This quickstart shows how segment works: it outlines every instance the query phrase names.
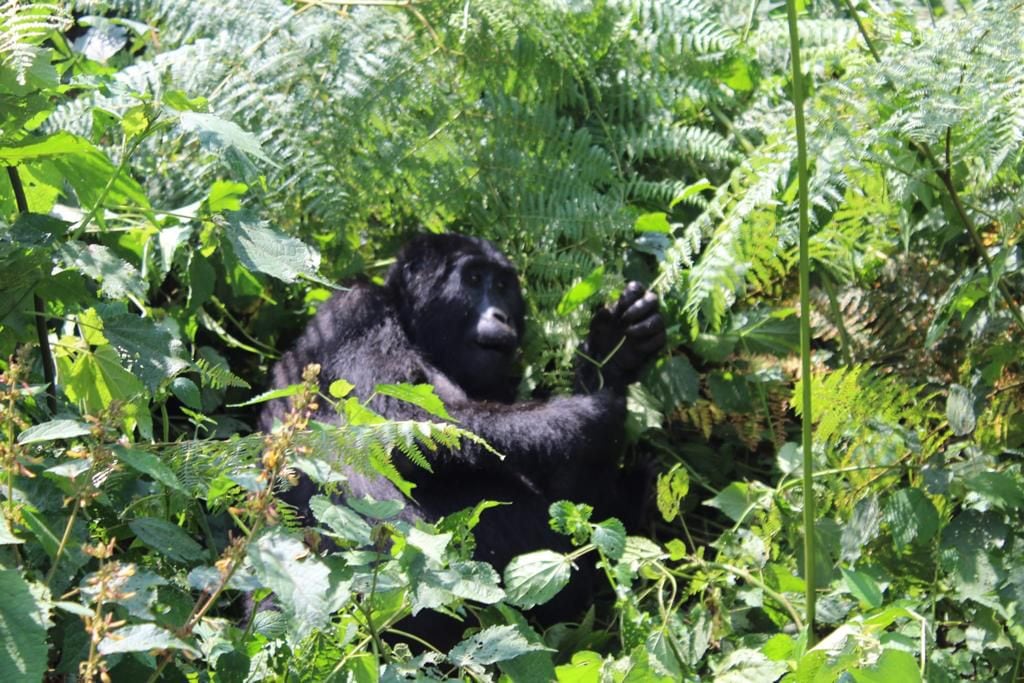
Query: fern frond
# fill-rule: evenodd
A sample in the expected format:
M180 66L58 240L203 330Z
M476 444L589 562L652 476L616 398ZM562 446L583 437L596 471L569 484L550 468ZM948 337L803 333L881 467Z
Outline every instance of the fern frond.
M65 31L71 24L71 16L63 3L53 2L36 2L21 0L5 0L0 6L0 63L10 67L15 71L18 82L24 86L26 73L31 67L38 54L36 46L43 41L51 31Z
M196 366L200 373L200 377L203 385L216 389L223 389L228 387L245 388L250 388L250 385L242 378L236 375L229 370L226 365L209 361L205 358L199 358L196 362Z

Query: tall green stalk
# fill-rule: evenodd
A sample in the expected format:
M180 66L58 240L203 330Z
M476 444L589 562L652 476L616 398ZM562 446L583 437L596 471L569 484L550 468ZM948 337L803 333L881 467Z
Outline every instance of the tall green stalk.
M806 587L806 637L808 646L813 645L816 604L815 547L815 502L813 492L812 409L810 339L809 263L808 174L805 124L804 119L804 88L799 49L799 38L795 0L786 0L789 31L792 71L792 97L794 105L797 143L798 194L799 208L799 278L800 300L800 349L801 359L803 476L804 568Z

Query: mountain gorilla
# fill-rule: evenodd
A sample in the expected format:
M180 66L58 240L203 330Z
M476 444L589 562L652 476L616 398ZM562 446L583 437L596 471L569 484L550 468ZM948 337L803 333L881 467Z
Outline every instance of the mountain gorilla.
M414 238L401 250L382 287L362 281L323 304L295 346L271 371L274 388L298 382L307 363L321 363L321 391L338 378L353 383L355 396L369 397L378 383L430 383L460 426L474 432L507 457L502 459L467 440L458 449L430 452L432 474L399 457L394 460L402 475L417 486L403 513L406 519L433 521L486 499L511 503L485 511L476 530L476 559L488 561L500 571L514 555L544 548L567 549L567 539L548 528L548 506L561 498L594 505L596 520L643 504L623 488L618 462L623 447L626 388L665 345L665 332L656 296L631 282L614 307L596 312L577 365L574 394L543 401L517 401L517 351L524 333L524 304L514 267L493 244L483 239L454 235L425 235ZM382 499L404 498L384 477L371 479L349 472L345 493ZM409 403L377 395L370 407L390 419L429 419L425 412ZM283 498L305 512L316 487L306 478ZM279 400L268 405L260 419L265 432L287 407ZM556 607L554 617L567 618L586 603ZM326 406L315 419L337 422L336 413ZM615 352L601 368L588 359L603 360Z

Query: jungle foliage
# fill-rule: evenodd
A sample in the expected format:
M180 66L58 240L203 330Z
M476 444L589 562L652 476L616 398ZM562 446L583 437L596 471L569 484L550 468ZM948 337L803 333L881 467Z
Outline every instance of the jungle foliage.
M0 529L0 680L283 681L899 681L1019 680L1024 673L1024 157L1024 8L1018 3L802 2L799 30L809 160L812 374L801 379L797 317L798 192L791 66L785 8L771 3L693 0L343 2L336 0L221 0L215 5L159 0L57 2L2 0L0 9ZM571 554L540 549L499 568L472 559L472 528L490 504L418 528L396 521L397 503L317 498L312 511L339 553L311 553L293 511L275 502L275 492L297 467L330 489L342 483L341 464L316 457L325 450L344 452L345 465L397 478L396 457L424 465L431 451L471 438L424 387L378 386L427 410L434 422L385 422L339 384L317 397L313 376L288 390L294 409L274 435L251 432L262 400L267 368L336 285L361 272L380 278L401 240L422 229L461 231L495 240L519 267L531 312L522 397L563 391L592 306L613 300L626 279L640 279L660 292L670 329L670 349L630 395L630 459L651 460L659 472L649 527L636 537L569 500L551 506L552 526L575 541ZM606 588L580 621L539 629L523 613L558 592L582 556L599 558ZM462 614L467 638L448 652L390 644L388 633L402 617L425 609ZM800 431L803 381L811 384L813 491L804 487ZM813 534L816 619L808 625L803 540ZM336 403L342 426L311 423L312 404ZM272 594L280 609L248 613L244 602ZM816 502L813 529L801 517L809 495Z

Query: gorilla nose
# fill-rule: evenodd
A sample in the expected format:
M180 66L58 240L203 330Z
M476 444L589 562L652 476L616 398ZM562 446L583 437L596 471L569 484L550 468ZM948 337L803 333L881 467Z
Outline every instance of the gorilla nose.
M485 317L489 317L504 325L509 325L509 318L505 311L495 307L490 307L485 313Z

